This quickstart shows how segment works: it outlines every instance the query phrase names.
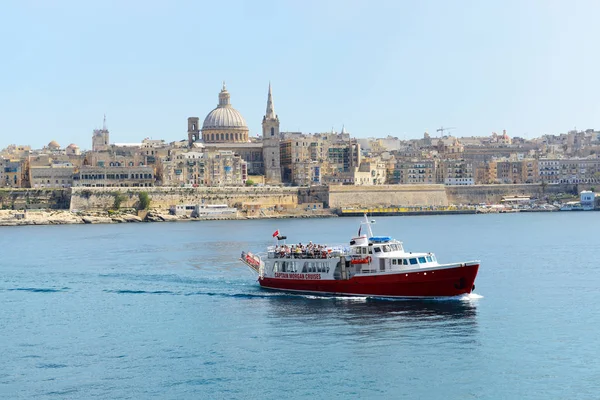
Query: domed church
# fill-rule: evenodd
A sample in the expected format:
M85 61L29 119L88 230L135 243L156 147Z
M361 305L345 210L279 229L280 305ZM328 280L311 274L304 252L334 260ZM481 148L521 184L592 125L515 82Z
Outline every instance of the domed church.
M263 140L250 139L248 126L242 115L230 104L230 95L224 83L219 94L219 104L205 118L201 129L199 125L199 117L188 117L188 144L190 148L198 147L200 142L205 151L216 150L228 150L240 155L247 162L248 174L253 175L266 175L267 182L280 183L279 140L279 119L274 110L270 83L269 85L266 114L263 118ZM264 160L268 160L268 168L267 169Z
M204 143L243 143L248 142L248 136L249 130L245 120L238 110L232 107L230 100L230 95L226 88L224 81L223 86L219 96L219 102L216 108L211 111L205 118L202 128L202 138Z

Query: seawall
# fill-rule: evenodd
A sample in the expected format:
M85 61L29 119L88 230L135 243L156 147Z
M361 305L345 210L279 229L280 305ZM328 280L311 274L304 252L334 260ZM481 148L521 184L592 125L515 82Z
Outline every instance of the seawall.
M331 208L352 207L367 207L397 205L410 206L432 205L437 206L448 206L449 202L444 185L390 185L368 186L345 186L330 186L329 191L329 205Z
M0 189L0 209L69 209L71 197L70 194L70 189L43 189L16 188L12 189Z
M226 204L231 207L241 208L244 203L259 204L263 207L283 206L294 208L298 203L298 188L276 187L209 187L187 188L154 187L138 188L120 188L116 187L104 188L78 187L72 189L70 209L80 211L112 209L117 195L121 198L120 208L133 208L138 206L140 192L146 192L150 199L150 208L168 210L170 206L180 204Z
M528 196L532 198L542 198L549 195L555 195L561 193L578 193L578 190L584 190L572 184L543 185L541 184L519 184L497 185L452 186L446 186L446 191L449 203L457 205L462 204L498 203L506 196Z
M59 209L85 211L106 210L115 207L115 198L119 197L121 208L134 208L138 206L140 192L148 192L151 209L166 210L172 205L181 204L223 204L242 209L244 204L250 208L268 208L276 206L287 209L293 209L300 203L322 202L324 206L336 209L350 207L388 207L433 206L442 207L450 205L489 203L499 203L504 196L518 195L538 198L565 193L575 195L582 190L589 189L589 186L569 184L550 185L534 184L520 185L487 185L465 186L421 185L346 186L292 187L209 187L187 188L156 187L140 188L89 188L83 187L60 189L0 189L0 209Z

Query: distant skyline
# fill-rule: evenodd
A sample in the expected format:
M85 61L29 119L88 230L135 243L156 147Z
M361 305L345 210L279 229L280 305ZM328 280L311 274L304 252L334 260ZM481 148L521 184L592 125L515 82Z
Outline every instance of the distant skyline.
M242 1L214 2L104 1L100 2L7 0L0 15L0 42L4 57L0 67L0 149L10 144L28 144L37 149L54 139L64 147L74 142L84 149L91 148L92 130L100 127L105 113L112 142L138 142L147 137L169 141L186 139L187 117L196 116L202 120L216 105L223 80L227 83L232 105L244 115L252 136L260 135L269 81L273 87L275 110L281 121L281 131L322 132L344 128L355 138L392 135L402 139L421 138L425 131L436 137L438 127L457 127L449 133L458 136L483 136L506 129L509 135L530 138L576 129L600 128L600 56L596 42L600 35L600 2L547 0L433 1Z

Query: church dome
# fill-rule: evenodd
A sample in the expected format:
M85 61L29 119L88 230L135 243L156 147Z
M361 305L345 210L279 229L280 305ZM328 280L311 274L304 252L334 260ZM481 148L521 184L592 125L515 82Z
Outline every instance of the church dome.
M219 94L219 105L207 115L203 123L203 130L225 129L248 130L247 123L241 114L230 105L230 95L223 84L223 88Z
M233 128L242 129L248 129L246 122L242 115L237 110L230 106L228 107L218 107L210 112L205 119L203 125L203 129L229 129Z
M60 146L57 142L53 140L54 141L52 141L48 144L48 148L53 149L59 149L60 147Z

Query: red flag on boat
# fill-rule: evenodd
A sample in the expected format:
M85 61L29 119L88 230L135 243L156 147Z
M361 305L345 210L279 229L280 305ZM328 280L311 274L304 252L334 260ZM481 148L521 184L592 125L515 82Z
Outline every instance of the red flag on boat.
M279 230L277 230L273 233L272 237L275 237L279 235Z

